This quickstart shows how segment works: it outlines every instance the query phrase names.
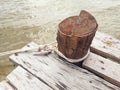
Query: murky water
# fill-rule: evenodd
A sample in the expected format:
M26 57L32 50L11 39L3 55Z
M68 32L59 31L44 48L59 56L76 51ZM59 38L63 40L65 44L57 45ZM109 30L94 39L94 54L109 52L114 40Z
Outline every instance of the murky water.
M0 0L0 52L16 49L23 47L23 46L32 41L33 41L39 44L49 43L55 40L56 39L56 35L57 27L58 23L65 18L74 15L78 15L81 9L82 10L83 9L88 11L93 14L96 18L98 22L99 26L99 31L101 31L109 34L112 35L117 38L120 39L120 1L118 0ZM7 74L14 68L13 66L8 59L8 56L3 56L5 57L0 57L0 80L4 79Z

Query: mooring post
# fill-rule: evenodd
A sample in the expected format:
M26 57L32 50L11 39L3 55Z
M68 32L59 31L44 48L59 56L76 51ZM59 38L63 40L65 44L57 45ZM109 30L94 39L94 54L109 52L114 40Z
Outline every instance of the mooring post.
M93 16L91 14L84 10L81 11L79 16L72 16L67 18L61 22L58 26L57 40L58 44L58 49L62 54L68 58L73 59L73 60L80 59L86 56L87 54L88 56L88 50L89 52L90 45L96 32L98 26L97 22Z

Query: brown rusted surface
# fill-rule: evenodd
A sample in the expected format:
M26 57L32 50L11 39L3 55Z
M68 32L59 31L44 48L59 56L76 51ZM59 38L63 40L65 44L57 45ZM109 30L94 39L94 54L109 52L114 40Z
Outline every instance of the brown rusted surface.
M94 36L98 26L96 21L94 17L89 13L83 10L82 10L79 16L73 16L66 19L61 22L58 27L59 27L58 30L57 38L58 44L58 50L66 56L66 57L74 59L78 59L84 57L87 53Z
M106 41L104 42L107 46L111 47L113 43L112 41Z

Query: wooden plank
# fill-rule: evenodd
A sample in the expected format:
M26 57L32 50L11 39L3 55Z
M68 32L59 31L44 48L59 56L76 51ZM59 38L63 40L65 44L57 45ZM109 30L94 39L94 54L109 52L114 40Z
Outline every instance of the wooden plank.
M0 90L17 90L11 86L8 82L4 80L5 81L0 82Z
M98 77L84 69L83 69L72 64L62 60L57 57L57 55L53 54L51 54L47 56L35 56L34 53L25 53L23 54L21 53L16 56L14 55L10 56L11 61L15 62L19 65L21 66L30 72L35 76L41 80L45 82L54 89L57 90L120 90L120 88Z
M9 54L20 53L27 51L32 51L38 49L39 49L39 48L41 45L37 47L31 48L33 47L29 48L29 45L27 45L25 50L23 47L22 49L18 49L9 51L4 52L0 52L0 56L9 55ZM33 43L32 41L31 43ZM28 47L28 48L27 49L27 47Z
M105 57L110 58L118 62L120 62L120 40L113 38L113 37L106 34L100 32L96 32L96 34L91 46L91 51Z
M42 82L31 74L19 66L7 76L8 81L18 89L16 90L44 90L42 89L47 90L53 90L51 88Z
M87 69L92 71L92 72L97 74L102 77L106 80L120 87L120 64L119 64L108 59L106 59L102 57L95 54L91 53L89 57L83 62L83 67Z
M22 50L36 48L34 47L38 47L38 45L36 43L32 42L30 42L30 43L23 47ZM13 64L17 66L18 64L16 62L12 61ZM13 55L18 55L16 53ZM24 52L23 51L23 53L24 53ZM25 51L25 53L26 53L26 52Z

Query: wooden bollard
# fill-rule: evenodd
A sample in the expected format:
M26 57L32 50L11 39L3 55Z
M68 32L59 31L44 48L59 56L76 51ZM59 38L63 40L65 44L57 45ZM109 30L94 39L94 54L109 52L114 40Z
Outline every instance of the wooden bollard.
M79 16L74 16L67 18L61 22L58 26L57 40L58 44L58 49L62 54L68 58L73 59L73 60L82 58L87 54L90 47L91 41L92 43L93 38L95 35L98 25L95 19L91 14L84 10L81 11Z

